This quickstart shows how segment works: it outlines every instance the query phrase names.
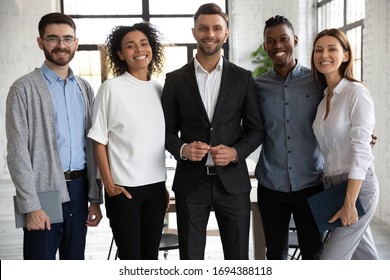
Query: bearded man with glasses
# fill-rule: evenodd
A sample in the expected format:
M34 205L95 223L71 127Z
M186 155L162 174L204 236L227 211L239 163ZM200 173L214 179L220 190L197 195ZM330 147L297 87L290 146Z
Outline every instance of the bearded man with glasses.
M78 40L76 36L76 26L70 17L61 13L51 13L42 17L38 25L39 33L37 40L39 48L43 51L46 59L41 67L15 81L9 91L6 104L7 161L10 174L16 189L16 205L19 212L26 215L26 223L23 229L24 233L23 255L24 259L55 259L58 250L59 259L84 259L86 240L87 226L97 226L102 218L100 207L102 200L101 186L96 179L97 168L93 152L92 140L85 137L91 125L92 104L94 95L90 84L73 73L69 66L78 47ZM54 190L59 195L63 221L56 223L50 220L49 213L42 209L39 194Z

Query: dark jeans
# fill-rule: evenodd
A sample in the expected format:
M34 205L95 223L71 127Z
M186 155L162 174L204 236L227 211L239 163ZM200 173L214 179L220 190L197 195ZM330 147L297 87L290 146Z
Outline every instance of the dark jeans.
M289 193L285 193L278 191L271 190L259 184L258 189L258 204L261 216L266 242L266 255L268 260L283 260L287 259L288 253L288 238L289 226L291 215L293 215L298 237L298 241L303 260L318 259L318 255L323 250L322 236L319 232L316 225L310 209L307 202L306 198L319 192L324 189L322 185L315 186L299 191Z
M204 259L206 240L206 233L209 216L212 206L214 209L216 218L218 225L224 253L224 258L232 260L239 259L248 259L249 236L250 214L250 205L249 192L237 194L231 194L226 191L217 175L213 176L204 175L195 191L189 194L175 194L179 242L180 259L189 260L195 260Z
M137 187L126 187L126 189L131 195L133 199L129 199L122 194L111 197L105 194L107 216L109 219L115 242L118 248L118 257L122 260L129 260L131 259L138 260L142 259L147 260L158 260L158 251L161 238L166 206L165 193L165 182L160 182L154 184Z
M80 178L75 180L66 182L71 201L62 204L64 221L63 223L51 224L51 230L43 230L29 231L24 227L24 241L23 252L25 260L54 260L58 249L60 260L83 260L86 242L87 227L86 222L88 214L88 200L87 196L88 186L86 178Z

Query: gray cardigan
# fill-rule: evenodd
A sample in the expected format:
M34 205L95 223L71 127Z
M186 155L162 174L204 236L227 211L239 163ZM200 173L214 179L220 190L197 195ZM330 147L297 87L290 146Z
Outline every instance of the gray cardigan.
M6 103L7 162L11 177L16 188L17 205L21 213L25 213L40 209L40 204L36 192L51 190L60 190L62 203L70 200L66 185L57 147L56 136L56 127L52 99L43 76L37 67L34 71L16 80L10 88ZM86 137L86 155L89 187L88 196L90 202L102 203L102 185L96 178L97 167L93 151L93 141ZM90 85L84 80L76 76L77 81L82 91L86 107L86 135L92 123L91 118L94 94Z

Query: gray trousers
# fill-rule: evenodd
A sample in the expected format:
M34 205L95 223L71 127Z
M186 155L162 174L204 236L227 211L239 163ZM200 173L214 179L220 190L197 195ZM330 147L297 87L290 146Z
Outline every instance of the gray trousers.
M366 174L366 178L363 182L359 195L360 201L366 213L363 217L359 218L358 222L347 227L339 227L333 230L329 238L324 246L324 250L319 259L328 260L347 260L351 259L356 260L374 260L379 259L369 224L373 216L379 200L379 186L373 168L370 168Z

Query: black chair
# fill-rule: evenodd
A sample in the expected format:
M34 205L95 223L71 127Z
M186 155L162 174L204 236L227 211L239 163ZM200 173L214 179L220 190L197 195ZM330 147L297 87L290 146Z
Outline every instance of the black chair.
M113 236L111 241L109 250L107 260L110 260L111 254L114 244L114 238ZM114 258L116 261L118 257L118 249L117 247Z
M297 260L301 259L301 254L298 241L297 232L296 227L292 216L290 220L289 231L289 237L288 242L289 254L288 256L290 260ZM292 251L292 253L289 252Z
M168 254L169 250L178 249L179 249L178 236L177 234L171 233L163 233L161 239L159 249L159 251L164 251L163 255L165 260L167 259Z
M179 249L178 236L177 234L163 232L161 238L160 244L159 247L159 251L164 251L163 255L165 260L167 259L168 254L169 250ZM111 257L111 253L113 249L115 241L113 236L112 238L107 259L108 261ZM163 228L167 228L169 224L167 219L164 219L164 221ZM114 258L116 261L118 258L118 249L117 247Z
M301 255L296 231L289 231L289 241L288 245L289 251L289 259L292 260L297 260L301 259ZM290 254L290 249L293 252L291 253Z

